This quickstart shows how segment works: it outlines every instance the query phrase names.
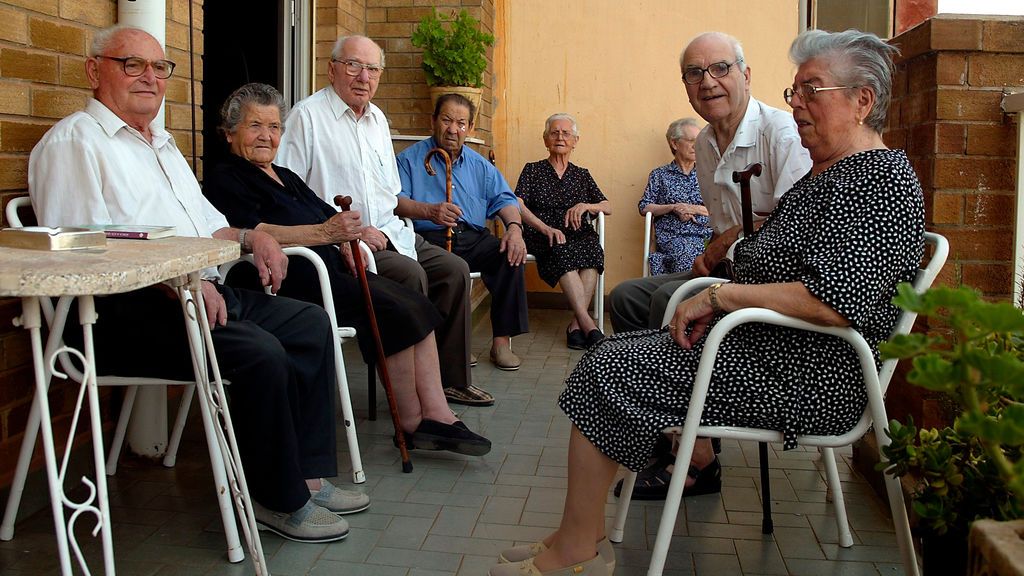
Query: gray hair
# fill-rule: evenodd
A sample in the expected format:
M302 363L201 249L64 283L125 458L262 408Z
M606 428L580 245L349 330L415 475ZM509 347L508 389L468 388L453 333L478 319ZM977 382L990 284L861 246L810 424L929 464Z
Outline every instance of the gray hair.
M677 119L670 124L666 132L666 138L673 154L676 152L672 148L672 143L682 138L684 128L689 126L696 127L700 127L695 118L686 117L686 118Z
M792 61L799 66L812 59L821 58L828 60L830 72L838 85L864 87L874 91L875 105L864 120L865 124L879 133L883 131L891 97L893 68L893 55L900 53L897 47L887 44L874 34L851 29L843 32L832 33L819 30L808 30L800 34L792 43L789 54Z
M88 56L93 57L100 55L106 52L115 37L124 32L129 31L134 31L143 33L152 36L152 35L140 28L124 24L118 24L95 32L90 46Z
M557 113L550 116L546 119L543 135L548 135L552 123L559 120L568 120L571 124L571 129L573 136L579 137L579 132L577 123L574 117L567 113Z
M707 38L716 38L724 41L729 44L733 51L738 70L742 73L746 70L746 62L742 46L739 40L733 36L722 32L710 31L698 35L690 40L680 54L679 59L680 68L684 65L684 57L686 50L695 42Z
M279 110L283 134L284 128L284 123L288 113L288 107L281 93L275 87L262 83L248 83L235 90L226 100L220 110L221 122L217 129L224 135L235 133L246 112L247 108L251 106L276 106Z
M339 36L334 45L331 54L331 58L334 60L338 60L342 53L346 42L351 39L364 38L373 43L378 49L380 53L380 60L379 65L384 68L385 64L385 54L383 48L376 42L367 36L359 35L342 35L344 36Z

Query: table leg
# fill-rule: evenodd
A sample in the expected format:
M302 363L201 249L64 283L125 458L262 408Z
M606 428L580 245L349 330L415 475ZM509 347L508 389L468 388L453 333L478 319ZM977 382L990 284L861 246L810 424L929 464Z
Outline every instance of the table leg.
M71 555L72 551L82 572L89 572L75 535L75 524L82 514L93 514L97 520L93 535L100 534L103 553L105 574L113 576L115 572L107 488L103 468L104 461L102 431L96 385L94 356L91 327L96 318L92 296L81 296L80 301L80 321L83 329L85 354L65 347L54 351L49 342L45 354L42 345L40 303L37 297L22 298L22 326L29 330L36 390L34 410L38 416L44 453L44 458L51 500L59 562L63 574L72 575ZM78 356L85 367L62 460L58 468L47 395L51 373L65 377L52 367L59 353L68 353ZM78 503L65 494L64 481L82 408L83 401L87 402L92 434L95 482L83 476L81 480L89 489L89 495ZM72 511L65 520L65 506Z
M203 299L198 273L191 273L187 282L177 287L183 309L201 407L204 412L204 424L212 426L223 456L223 469L227 474L232 499L243 522L243 528L257 576L269 575L256 523L230 415L215 353ZM212 425L214 419L218 425Z

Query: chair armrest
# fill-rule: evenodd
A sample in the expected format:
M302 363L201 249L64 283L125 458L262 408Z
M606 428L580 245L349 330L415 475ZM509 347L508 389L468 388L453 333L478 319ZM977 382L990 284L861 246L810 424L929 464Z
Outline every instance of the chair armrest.
M670 298L665 310L662 322L662 327L668 324L671 320L679 303L688 298L705 289L709 286L715 283L727 283L731 280L712 277L698 277L689 280L675 290Z
M647 212L644 216L643 256L642 265L642 277L649 277L650 275L649 259L651 251L653 216L652 212Z

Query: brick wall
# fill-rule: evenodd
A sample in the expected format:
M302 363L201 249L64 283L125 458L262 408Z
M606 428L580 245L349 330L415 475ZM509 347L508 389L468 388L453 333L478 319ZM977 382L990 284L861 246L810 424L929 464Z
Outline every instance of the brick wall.
M1013 285L1013 237L1015 194L1016 117L1001 113L1000 103L1004 90L1024 88L1024 17L939 15L890 40L901 49L885 141L890 147L906 149L924 189L927 229L943 234L950 242L950 258L936 283L953 286L970 285L991 299L1006 300L1011 297ZM925 426L939 425L945 416L938 400L915 387L905 384L898 373L886 399L890 417L903 419L908 413Z
M0 0L0 205L5 206L10 199L26 194L28 154L42 134L59 119L82 108L91 94L84 72L84 60L95 30L111 25L116 20L116 2L112 0ZM17 300L0 298L0 488L9 484L31 401L31 359L27 336L10 321L21 312ZM190 161L194 144L191 134L190 72L188 51L189 27L189 0L167 0L167 57L179 64L167 85L166 124L183 153ZM194 57L193 63L195 78L202 79L202 0L193 0ZM58 386L50 393L57 428L66 426L66 413L74 397L66 394L66 387ZM110 414L110 401L104 401L104 412ZM197 126L201 127L200 111L197 107ZM197 83L196 94L202 94Z
M387 115L392 128L402 134L425 135L430 133L429 115L432 111L424 74L420 67L422 61L421 50L413 46L409 39L420 19L434 8L446 15L465 9L482 23L482 28L489 33L494 34L494 0L366 0L366 34L382 45L386 53L387 66L374 101ZM482 102L475 135L490 144L492 139L493 49L489 49L487 56L491 63L484 75Z
M316 16L315 43L315 56L314 73L315 77L314 92L328 85L327 68L334 42L340 35L365 34L366 18L366 0L314 0Z

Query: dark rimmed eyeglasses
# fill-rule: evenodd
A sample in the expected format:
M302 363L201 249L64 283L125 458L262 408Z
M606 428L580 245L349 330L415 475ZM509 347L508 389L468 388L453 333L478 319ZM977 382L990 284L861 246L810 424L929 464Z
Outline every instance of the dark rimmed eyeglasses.
M786 88L783 93L784 100L788 105L796 94L805 102L812 101L818 92L859 88L859 86L845 86L823 87L819 87L806 83L793 87Z
M94 57L120 62L124 72L127 76L134 77L138 77L145 73L147 67L152 67L154 76L159 79L166 79L171 76L176 65L175 63L169 60L162 59L150 61L139 57L114 57L102 55L97 55Z
M731 67L739 63L743 62L743 59L738 59L731 63L723 61L712 63L707 68L690 67L685 70L682 75L682 79L686 84L693 85L700 84L703 80L705 72L715 79L725 77L729 72Z
M373 64L365 64L357 61L332 59L332 62L341 64L346 74L350 76L358 76L362 70L366 70L369 77L375 79L380 77L384 68L381 66Z

